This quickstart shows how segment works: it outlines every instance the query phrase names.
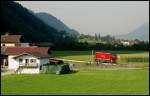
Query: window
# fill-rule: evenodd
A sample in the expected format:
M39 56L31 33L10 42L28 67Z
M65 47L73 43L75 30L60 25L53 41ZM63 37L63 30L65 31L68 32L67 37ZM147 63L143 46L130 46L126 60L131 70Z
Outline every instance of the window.
M42 65L40 65L40 70L42 70Z
M36 59L30 59L30 63L36 63Z
M23 60L21 57L19 60L20 64Z
M25 59L25 63L29 63L29 59Z

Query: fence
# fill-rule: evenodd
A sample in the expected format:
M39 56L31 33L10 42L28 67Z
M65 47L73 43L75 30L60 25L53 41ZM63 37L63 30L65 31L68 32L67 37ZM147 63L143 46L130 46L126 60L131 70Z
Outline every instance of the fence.
M140 57L134 57L130 58L126 58L126 61L129 62L149 62L149 58L147 57L142 57L144 58Z
M95 70L108 69L115 69L120 68L118 69L123 68L140 68L149 67L149 65L141 64L112 64L104 63L102 64L97 64L99 65L95 64L71 64L73 65L73 69L76 70L87 70L91 71Z
M115 64L107 63L103 63L89 62L84 61L70 60L62 59L65 63L69 63L72 67L74 70L96 70L106 69L110 69L114 68L112 69L117 68L138 68L149 67L149 64L141 64L143 63L139 64L128 64L127 60L131 58L121 58L127 61L121 63ZM144 62L147 61L149 62L149 58L145 58L144 61Z

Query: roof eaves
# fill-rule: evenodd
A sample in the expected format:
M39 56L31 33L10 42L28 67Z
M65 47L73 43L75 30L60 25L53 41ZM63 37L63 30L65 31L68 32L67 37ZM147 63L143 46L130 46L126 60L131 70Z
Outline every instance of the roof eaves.
M16 58L26 54L29 55L33 56L37 58L39 57L32 54L26 52L15 56L14 58L16 59Z

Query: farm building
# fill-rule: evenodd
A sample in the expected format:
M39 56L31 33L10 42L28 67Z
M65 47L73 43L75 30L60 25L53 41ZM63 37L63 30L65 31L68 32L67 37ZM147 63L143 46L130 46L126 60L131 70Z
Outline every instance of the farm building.
M29 43L25 42L24 41L23 43L24 39L22 35L14 35L4 34L6 35L1 35L1 47L12 47L21 46L22 47L29 46Z
M33 47L7 47L3 53L4 56L2 56L6 58L2 60L4 60L8 62L8 66L7 66L9 70L14 70L18 73L39 73L40 71L40 67L44 64L45 64L49 63L49 58L50 56L48 54L49 48L43 48L39 47L41 48Z

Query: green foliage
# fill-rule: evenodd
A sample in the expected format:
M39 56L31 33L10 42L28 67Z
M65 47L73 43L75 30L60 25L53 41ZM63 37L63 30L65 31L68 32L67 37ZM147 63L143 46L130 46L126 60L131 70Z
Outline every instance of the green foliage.
M71 50L149 50L149 42L140 41L136 39L135 41L139 41L139 43L138 44L134 44L130 46L125 46L122 44L113 44L112 41L116 39L115 38L109 35L104 36L100 36L100 33L99 35L95 34L95 36L85 35L81 34L79 38L78 39L79 43L74 44L74 49Z
M62 67L61 68L60 73L63 74L69 73L71 71L69 65L68 64L64 64L60 66Z
M42 66L42 70L39 72L43 73L47 73L46 74L48 73L59 74L65 74L70 72L70 69L68 64L62 64L58 65L44 65Z

